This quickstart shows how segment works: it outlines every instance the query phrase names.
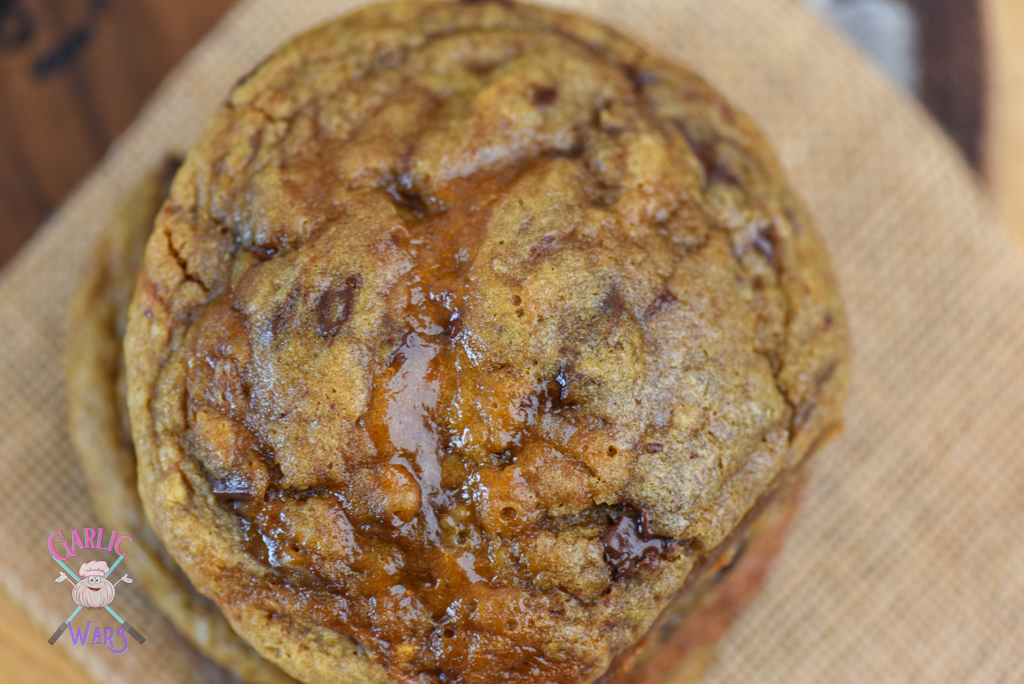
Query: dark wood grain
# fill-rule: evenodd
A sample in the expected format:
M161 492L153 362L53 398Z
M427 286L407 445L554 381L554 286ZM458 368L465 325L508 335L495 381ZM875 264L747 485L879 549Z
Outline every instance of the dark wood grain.
M230 5L233 0L0 0L0 264L7 260L98 161L118 134L128 125L171 67L202 37Z
M978 169L981 162L985 131L987 92L986 53L984 39L982 3L978 0L908 0L919 19L919 46L918 53L921 77L919 95L923 103L958 145L971 165Z

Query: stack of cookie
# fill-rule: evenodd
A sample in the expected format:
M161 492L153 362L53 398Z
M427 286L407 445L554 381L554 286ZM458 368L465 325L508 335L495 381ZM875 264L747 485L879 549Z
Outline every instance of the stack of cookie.
M692 676L733 615L755 595L793 513L807 458L836 430L847 381L845 318L824 250L757 128L692 73L583 18L507 2L402 2L375 6L294 39L240 82L183 161L148 179L110 225L72 310L68 375L71 429L101 522L132 534L145 552L134 560L143 585L185 636L215 660L253 682L662 682Z
M141 181L107 225L90 266L76 292L69 314L69 344L66 373L69 407L70 434L84 472L93 505L102 523L109 529L117 529L133 538L132 565L141 585L180 632L209 657L255 684L276 684L296 681L266 660L236 634L214 603L197 592L168 552L145 517L136 482L136 463L125 398L125 368L122 347L128 311L147 240L181 159L169 156L163 166Z

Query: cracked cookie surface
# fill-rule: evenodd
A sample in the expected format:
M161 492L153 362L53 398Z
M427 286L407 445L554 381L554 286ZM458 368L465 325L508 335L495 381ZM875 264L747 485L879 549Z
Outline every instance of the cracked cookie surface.
M262 654L309 682L589 682L643 636L687 580L774 485L799 465L837 422L847 378L845 321L826 255L771 152L754 126L695 75L582 18L511 3L404 2L374 6L295 38L240 83L188 154L148 245L126 339L130 405L144 503L154 527L192 580Z
M217 607L196 592L147 522L137 488L136 469L126 405L122 341L134 288L145 245L180 159L168 156L161 169L144 177L104 228L94 255L78 284L69 310L67 355L66 360L66 385L69 435L82 469L98 519L107 528L133 537L132 572L160 610L193 645L223 667L231 670L250 684L295 684L295 680L261 657L235 634Z

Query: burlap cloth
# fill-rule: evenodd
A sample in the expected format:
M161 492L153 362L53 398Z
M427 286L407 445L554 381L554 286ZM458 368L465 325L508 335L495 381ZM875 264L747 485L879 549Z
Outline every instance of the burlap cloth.
M830 247L849 311L855 356L853 381L843 438L819 455L804 512L765 592L728 634L706 682L1024 682L1024 267L956 152L921 111L904 99L793 0L547 0L604 20L653 49L692 65L765 127ZM289 35L362 3L357 0L251 0L240 3L182 63L109 155L0 278L0 546L5 551L0 581L30 611L44 640L74 606L45 545L50 532L97 525L66 435L62 371L65 305L100 227L133 183L169 150L184 150L234 81ZM59 641L99 682L223 682L234 679L196 654L157 613L141 590L120 586L114 608L149 638L120 657L94 646L72 646L67 634ZM114 626L102 613L93 621ZM131 574L131 551L122 567Z

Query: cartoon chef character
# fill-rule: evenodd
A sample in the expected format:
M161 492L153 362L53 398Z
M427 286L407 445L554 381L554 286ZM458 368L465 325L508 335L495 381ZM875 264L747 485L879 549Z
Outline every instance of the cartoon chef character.
M83 563L80 567L79 575L83 578L74 585L72 592L72 598L76 604L91 610L102 608L110 604L114 600L116 584L123 580L128 583L134 582L125 574L115 583L111 583L105 577L110 571L108 564L102 560L95 560ZM54 582L71 581L63 571Z

